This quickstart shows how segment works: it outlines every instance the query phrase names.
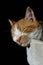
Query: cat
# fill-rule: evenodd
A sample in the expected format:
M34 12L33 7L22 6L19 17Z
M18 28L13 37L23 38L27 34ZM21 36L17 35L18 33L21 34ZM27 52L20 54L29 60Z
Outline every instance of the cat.
M16 22L12 20L8 19L11 25L11 34L13 41L20 45L24 47L28 46L31 41L32 38L37 39L37 40L41 38L42 33L42 29L40 23L39 25L38 19L37 21L33 11L30 7L27 7L25 17L20 20Z
M12 40L15 42L19 45L23 47L26 47L26 53L27 53L27 60L30 65L43 65L43 62L41 62L43 58L43 53L42 53L42 50L43 50L43 45L40 45L40 43L43 44L43 42L40 41L38 40L41 40L41 37L42 37L42 27L41 27L41 24L38 21L35 16L33 10L30 7L27 7L27 9L26 9L26 14L25 14L25 17L16 22L12 20L8 19L11 26L11 36L12 36ZM29 45L31 46L28 48ZM39 51L41 51L39 52ZM40 52L41 52L41 53ZM41 55L42 54L42 55ZM40 60L41 60L41 61Z

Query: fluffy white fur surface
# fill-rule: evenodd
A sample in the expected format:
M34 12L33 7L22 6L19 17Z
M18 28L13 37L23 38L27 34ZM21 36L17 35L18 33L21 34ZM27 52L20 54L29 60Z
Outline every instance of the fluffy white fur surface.
M27 60L30 65L43 65L43 42L41 41L32 39L30 44L30 48L27 47L26 50L27 56Z

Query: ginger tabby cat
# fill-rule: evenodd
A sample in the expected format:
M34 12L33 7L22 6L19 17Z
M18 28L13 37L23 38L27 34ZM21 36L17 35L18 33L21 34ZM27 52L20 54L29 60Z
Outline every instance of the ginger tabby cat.
M38 19L37 21L33 11L30 7L27 7L25 17L20 20L16 22L12 20L8 19L11 25L11 33L13 41L20 45L24 47L28 46L31 41L31 39L35 39L39 40L40 39L42 34L42 30L41 26L38 21Z

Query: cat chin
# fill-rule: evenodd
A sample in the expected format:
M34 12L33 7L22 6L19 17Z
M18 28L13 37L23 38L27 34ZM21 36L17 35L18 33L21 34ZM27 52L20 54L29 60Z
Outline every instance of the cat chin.
M20 43L15 40L15 38L13 38L13 41L17 43L19 45L23 47L25 47L29 46L29 45L31 41L30 38L27 43Z

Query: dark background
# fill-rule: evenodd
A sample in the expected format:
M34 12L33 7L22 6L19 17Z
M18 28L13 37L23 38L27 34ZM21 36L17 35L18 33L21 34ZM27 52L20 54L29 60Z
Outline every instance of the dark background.
M21 65L22 64L23 65L24 64L24 65L28 65L27 61L26 61L26 48L24 48L16 44L16 43L14 43L11 37L10 29L11 29L10 23L8 22L8 18L15 20L15 21L17 21L25 16L25 13L27 6L30 6L33 10L37 19L43 21L43 1L42 0L14 0L14 1L5 1L6 2L2 1L2 2L0 2L0 48L5 48L6 49L7 48L7 49L11 49L12 47L13 51L12 50L8 52L9 57L8 58L10 60L11 59L11 61L9 61L10 63L14 63L14 65L17 65L18 64L18 65ZM15 59L13 60L13 59ZM12 59L11 58L12 58Z

